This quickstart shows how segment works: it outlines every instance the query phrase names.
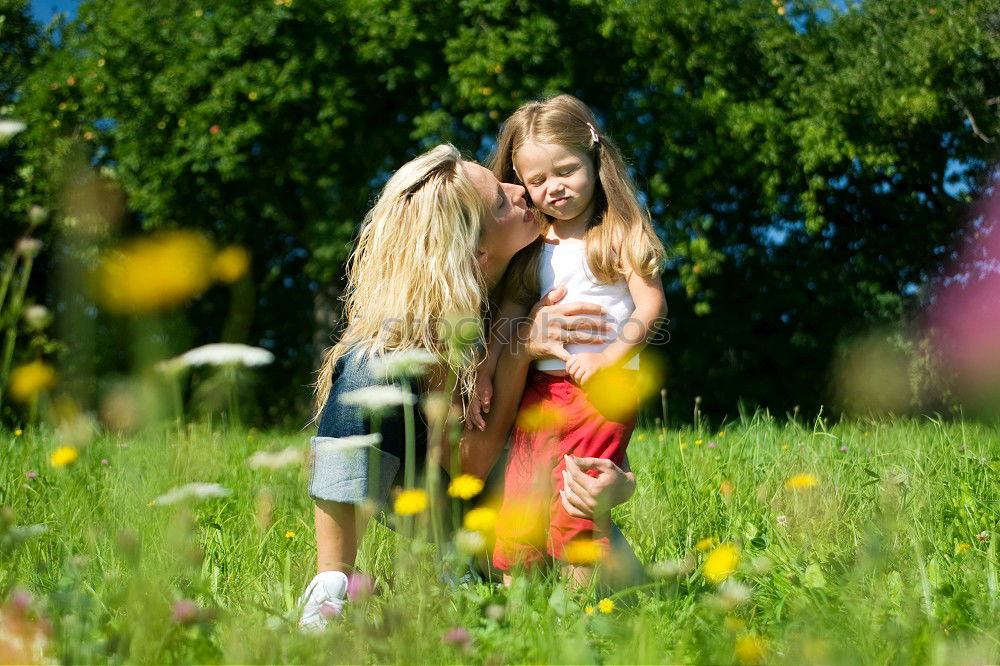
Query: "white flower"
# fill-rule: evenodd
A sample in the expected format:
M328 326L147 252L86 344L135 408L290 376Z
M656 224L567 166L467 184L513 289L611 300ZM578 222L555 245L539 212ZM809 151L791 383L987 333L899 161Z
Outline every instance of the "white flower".
M9 119L0 119L0 143L6 142L14 136L26 129L26 124L21 121Z
M289 447L281 451L273 452L259 451L250 456L247 460L248 466L254 469L264 468L271 469L276 469L290 465L301 464L303 457L303 451L294 447Z
M36 304L28 307L23 311L22 315L27 325L34 330L42 330L50 324L52 319L50 311L43 305Z
M455 534L455 544L459 551L468 555L474 555L485 551L486 547L485 539L480 532L462 529Z
M340 397L342 403L348 405L355 405L371 411L379 411L387 408L406 404L413 405L416 401L415 395L394 385L375 385L353 390Z
M173 371L192 366L238 364L250 367L265 365L273 362L275 356L269 351L264 349L241 344L227 343L214 343L192 349L177 357L159 363L156 367L162 371Z
M317 449L326 452L336 451L359 448L370 446L376 446L381 443L383 437L378 433L373 434L350 436L340 438L328 437L317 437L316 440Z
M789 525L789 518L785 515L780 515L775 518L779 526L787 528Z
M982 543L987 541L989 537L989 532L984 530L980 533L976 535L977 540Z
M195 482L174 488L162 495L154 499L153 502L158 505L167 505L176 503L190 498L201 499L216 497L225 497L231 494L230 490L217 483L203 483Z
M423 349L412 349L407 351L395 352L389 352L373 358L369 366L374 376L387 378L408 377L418 377L424 374L436 361L436 356Z

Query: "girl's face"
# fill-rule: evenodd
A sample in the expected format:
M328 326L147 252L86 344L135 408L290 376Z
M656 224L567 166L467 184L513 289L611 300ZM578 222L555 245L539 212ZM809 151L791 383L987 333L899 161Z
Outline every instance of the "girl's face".
M514 159L516 169L535 207L557 221L588 221L593 212L593 203L596 180L594 164L590 157L582 150L557 144L546 144L528 141L517 152Z

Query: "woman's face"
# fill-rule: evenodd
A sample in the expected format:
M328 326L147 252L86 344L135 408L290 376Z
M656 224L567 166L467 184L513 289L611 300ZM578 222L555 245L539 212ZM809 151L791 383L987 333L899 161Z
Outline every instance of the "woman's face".
M500 183L487 168L472 162L463 162L466 171L485 201L488 214L483 222L477 258L491 287L497 283L514 255L537 238L542 230L544 218L528 209L524 198L525 189L519 185Z

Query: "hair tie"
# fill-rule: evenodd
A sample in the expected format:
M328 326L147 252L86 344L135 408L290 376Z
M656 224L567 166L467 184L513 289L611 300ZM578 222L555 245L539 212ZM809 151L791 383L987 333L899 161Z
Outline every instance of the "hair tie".
M586 122L588 128L589 128L593 144L598 145L600 141L599 135L594 126L590 122Z

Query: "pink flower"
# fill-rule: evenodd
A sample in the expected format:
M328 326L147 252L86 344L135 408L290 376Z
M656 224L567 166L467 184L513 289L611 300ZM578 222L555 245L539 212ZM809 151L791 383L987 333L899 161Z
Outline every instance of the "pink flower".
M842 452L846 452L848 451L848 447L845 445L844 445L840 447L840 451Z
M177 624L188 625L195 623L199 619L200 610L197 604L193 600L184 599L176 602L172 609L171 617Z
M325 603L319 608L319 612L324 618L331 619L338 617L342 612L341 608L331 603Z
M350 601L356 601L372 595L374 591L374 583L369 575L362 573L354 573L349 577L347 589L347 596Z
M109 465L109 462L107 458L101 460L101 465L105 466Z
M715 449L717 446L716 442L712 441L711 441L707 444L707 448L711 449Z
M37 473L33 471L29 471L31 472L27 472L26 477L29 479L34 479L37 477Z
M466 628L462 627L453 627L442 634L441 641L446 644L461 648L464 650L470 649L472 642L472 636Z

